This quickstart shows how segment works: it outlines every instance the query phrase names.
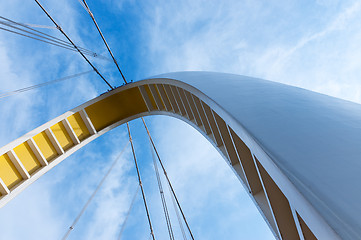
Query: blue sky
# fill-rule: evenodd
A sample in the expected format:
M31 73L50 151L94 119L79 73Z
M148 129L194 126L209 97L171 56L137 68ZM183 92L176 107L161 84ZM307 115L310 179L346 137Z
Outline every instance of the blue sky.
M361 31L361 5L359 1L318 0L296 1L205 1L201 0L169 1L162 0L144 1L127 0L123 1L99 0L88 3L117 58L128 80L138 80L154 75L171 71L200 70L226 72L258 77L297 86L356 102L361 103ZM181 121L165 117L148 117L147 120L197 239L274 239L251 201L236 178L220 156L201 135ZM112 161L127 142L125 127L121 126L80 150L28 188L0 211L1 239L60 239ZM91 74L38 90L0 100L0 145L4 145L40 125L98 95L107 90L106 86L95 74ZM91 69L77 54L0 31L0 93L51 80ZM74 231L69 239L115 239L137 184L129 147L119 164ZM50 1L41 1L56 20L76 43L103 55L107 53L88 15L77 1ZM166 230L151 164L151 157L145 133L139 120L131 123L139 159L158 239L166 239ZM50 22L33 1L0 0L0 15L19 22L52 26ZM134 239L147 238L149 233L142 203L139 196L123 239ZM122 85L121 79L112 63L95 59L91 59L113 85ZM45 30L55 36L61 37L57 30Z

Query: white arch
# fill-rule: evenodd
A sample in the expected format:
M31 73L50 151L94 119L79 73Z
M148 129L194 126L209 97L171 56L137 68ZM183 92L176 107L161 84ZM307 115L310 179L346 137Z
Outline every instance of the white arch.
M258 91L281 88L295 92L294 88L261 80L254 79L233 75L210 73L184 73L179 75L170 74L128 84L98 97L50 121L0 149L0 161L8 164L7 169L0 171L0 206L4 205L33 182L70 155L91 141L112 129L126 122L139 117L149 115L169 115L180 119L191 125L204 135L217 149L232 168L243 184L248 190L252 198L275 235L281 239L339 239L339 236L320 213L320 209L316 209L285 172L285 168L280 168L271 152L261 144L250 128L246 128L237 118L237 114L229 111L234 105L243 104L237 96L237 91L254 91L254 86L244 90L244 81L255 82L264 88L258 87ZM353 236L353 232L342 237Z

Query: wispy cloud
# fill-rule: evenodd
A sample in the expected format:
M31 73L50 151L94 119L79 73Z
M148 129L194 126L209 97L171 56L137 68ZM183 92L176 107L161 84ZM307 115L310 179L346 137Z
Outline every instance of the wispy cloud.
M314 40L316 40L325 37L326 35L331 33L335 31L341 31L348 27L352 22L353 19L360 10L361 5L360 2L355 2L354 4L347 8L337 16L321 31L313 34L309 36L303 38L291 49L290 49L288 53L286 53L284 57L288 57L290 55L294 52L300 49L307 44Z
M117 28L109 32L120 46L126 37L136 43L117 56L129 55L142 72L133 75L152 75L170 71L199 70L229 72L265 78L303 87L350 100L361 102L361 64L360 3L356 1L319 1L307 4L294 1L261 2L249 1L172 1L159 0L146 2L128 1L104 1L94 8L106 12L123 14L118 18L134 21L134 28L126 36ZM237 180L218 153L196 132L177 120L155 119L150 126L184 208L199 239L239 239L241 235L246 239L273 239L266 226L254 236L254 228L247 224L265 225ZM119 128L79 151L42 178L0 211L0 221L5 239L53 239L61 236L74 218L118 151L110 146L120 146L127 139L124 129ZM106 88L94 74L30 94L19 95L0 102L0 144L3 145L45 122L97 95ZM78 55L0 32L0 61L2 65L0 72L0 91L7 91L68 75L88 68ZM116 236L129 203L135 185L131 157L127 151L122 162L111 176L105 187L95 199L85 217L89 221L80 221L78 227L72 234L73 239L108 239ZM85 12L77 2L44 1L45 5L72 38L80 45L100 49L100 53L106 53L93 28L84 26L89 19ZM1 2L0 14L22 22L49 25L49 21L33 3L15 0ZM148 147L143 140L137 140L136 144L141 156L147 195L153 208L151 212L158 230L164 227L157 189L152 175L150 162L145 161ZM138 201L129 220L129 237L148 238L147 225L142 202ZM103 62L95 62L100 68L115 82L113 65ZM114 26L110 16L102 24L106 29ZM167 233L156 230L160 237L165 237ZM217 226L218 232L206 231ZM234 229L233 225L250 227ZM144 54L134 57L135 52ZM219 216L228 216L226 221ZM60 36L56 31L50 33ZM30 221L37 224L27 225ZM128 9L133 14L127 15Z
M329 4L321 4L317 5L285 1L278 2L258 3L243 1L222 2L216 1L207 4L201 1L195 3L185 2L176 4L159 0L157 7L147 9L147 15L144 19L145 33L144 39L148 39L148 58L151 63L149 71L153 74L161 72L189 70L203 70L235 73L268 79L302 87L349 100L360 102L359 90L361 87L358 83L361 75L359 58L361 57L360 48L360 3L356 1L346 1Z
M343 34L347 28L354 28L353 21L355 17L358 18L358 13L360 13L360 9L361 5L360 2L354 2L353 4L345 9L332 19L330 21L323 29L315 33L305 36L298 40L296 44L287 49L286 47L282 49L278 48L274 49L269 52L270 53L267 57L267 60L269 63L271 58L275 60L271 65L271 69L276 69L279 71L284 71L284 67L292 56L297 52L301 50L307 45L312 43L314 41L332 41L332 35L330 39L325 39L327 36L335 32L339 32L339 34ZM333 51L333 49L329 49L329 51ZM315 56L317 53L315 50ZM275 56L276 53L279 56Z

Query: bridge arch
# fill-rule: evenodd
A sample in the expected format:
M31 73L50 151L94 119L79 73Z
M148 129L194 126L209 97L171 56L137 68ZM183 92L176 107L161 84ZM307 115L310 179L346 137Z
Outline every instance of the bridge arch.
M311 147L307 148L311 136L308 127L313 121L301 118L310 110L303 107L315 104L311 110L328 109L332 111L340 110L331 114L345 115L344 109L336 99L293 87L258 79L229 74L202 72L184 72L161 75L125 85L91 100L35 129L0 149L0 207L5 204L45 173L83 146L114 128L133 119L149 115L167 115L181 119L195 128L207 138L220 153L238 177L240 181L247 190L276 237L280 239L329 239L350 238L358 233L353 231L345 233L334 227L338 222L329 220L337 213L325 210L320 205L321 197L311 195L318 192L305 187L308 183L295 169L298 165L293 165L292 160L308 156L302 153L309 150L318 157L323 153L322 144L320 154ZM313 112L318 120L322 130L323 121L327 121L327 117ZM341 225L347 229L351 228L341 218ZM296 135L303 130L306 134ZM302 144L306 144L306 149L302 149ZM294 128L298 129L293 132L288 132Z

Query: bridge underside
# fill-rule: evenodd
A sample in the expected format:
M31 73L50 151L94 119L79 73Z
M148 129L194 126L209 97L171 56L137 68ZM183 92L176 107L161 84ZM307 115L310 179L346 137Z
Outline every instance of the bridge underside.
M296 197L276 179L282 179L272 170L262 154L257 154L249 140L246 132L236 125L221 111L214 105L213 101L203 94L189 86L175 81L160 79L151 79L125 85L98 97L72 110L43 125L0 149L0 206L4 205L42 175L58 164L71 154L106 132L128 121L142 116L162 114L180 118L194 127L206 137L218 150L246 188L276 237L280 239L314 239L328 237L339 238L332 230L327 233L320 231L320 225L315 223L319 217L310 206L305 209L303 205L292 200Z

